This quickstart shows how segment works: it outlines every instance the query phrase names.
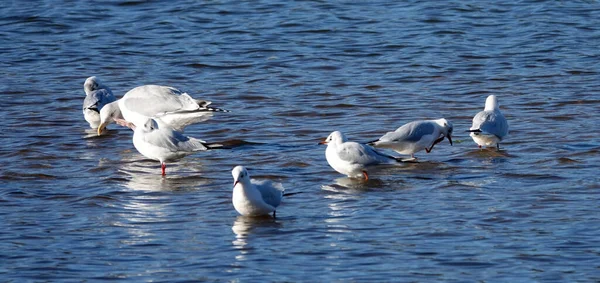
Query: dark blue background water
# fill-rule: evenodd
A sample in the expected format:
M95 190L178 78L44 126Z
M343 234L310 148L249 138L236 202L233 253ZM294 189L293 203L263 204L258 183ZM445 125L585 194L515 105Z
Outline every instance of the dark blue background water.
M559 281L600 281L600 197L598 115L600 108L600 4L596 1L504 1L500 3L473 1L330 2L326 1L128 1L3 1L0 5L0 182L0 282L22 282L115 280L132 282L235 281ZM133 148L131 131L113 125L108 135L97 137L82 118L83 81L95 74L119 96L139 84L170 85L232 111L186 129L186 134L209 141L244 141L234 149L199 153L167 166L168 176L162 179L158 163L144 158ZM455 125L454 147L444 141L431 154L418 153L419 163L382 169L366 183L344 178L328 166L318 140L339 129L354 141L368 141L415 119L449 118ZM236 165L246 165L254 177L280 180L289 192L302 192L286 199L274 219L239 218L231 203L232 178L229 171ZM480 151L465 132L489 94L496 94L512 130L501 152Z

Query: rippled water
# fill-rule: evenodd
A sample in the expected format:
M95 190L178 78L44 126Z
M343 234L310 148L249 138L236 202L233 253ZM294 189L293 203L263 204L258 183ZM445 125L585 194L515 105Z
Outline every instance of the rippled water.
M276 1L231 1L142 1L90 3L83 1L4 1L0 6L1 181L0 200L0 278L7 282L116 280L133 282L230 281L266 280L271 281L600 281L600 199L598 115L600 108L600 6L598 1L505 1L501 4L466 1L338 2ZM233 149L199 153L167 166L167 178L161 178L159 163L145 159L133 148L131 131L113 125L108 135L97 137L82 118L83 81L94 74L102 79L119 96L139 84L171 85L233 111L186 129L186 134L209 141L238 143ZM455 125L454 147L442 142L431 154L418 153L420 163L384 168L365 183L343 177L328 166L318 141L337 129L354 141L368 141L413 119L448 117ZM254 177L280 180L289 192L301 192L285 199L275 219L238 217L230 201L232 186L231 168L239 164L247 166ZM496 94L512 130L501 151L479 150L465 131L489 94Z

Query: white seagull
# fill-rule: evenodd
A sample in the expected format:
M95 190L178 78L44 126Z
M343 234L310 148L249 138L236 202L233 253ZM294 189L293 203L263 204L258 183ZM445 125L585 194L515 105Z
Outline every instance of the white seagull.
M434 146L446 137L452 146L452 140L451 136L453 131L453 125L445 118L434 120L422 120L410 122L400 127L395 132L389 132L384 135L378 140L367 143L378 148L386 148L391 149L400 154L411 154L411 160L415 160L414 154L424 149L428 153L432 150Z
M474 116L472 126L469 131L472 138L479 145L480 149L482 146L491 147L495 146L499 151L499 144L508 134L508 128L509 128L507 120L501 112L495 95L491 95L487 97L484 110L478 113Z
M85 119L89 124L91 128L95 129L99 126L101 121L100 116L100 111L105 105L115 101L116 99L111 91L108 87L101 83L97 77L93 76L86 79L84 83L84 89L86 96L83 103L83 114Z
M193 99L190 95L172 87L153 85L145 85L134 88L129 91L120 99L105 106L100 112L101 121L98 130L99 136L108 124L114 121L121 125L128 126L144 124L149 117L159 121L161 124L165 124L177 131L183 132L184 128L189 125L207 120L212 116L212 112L229 112L229 111L217 108L208 107L211 103L210 101Z
M282 200L284 192L283 186L279 183L274 183L268 180L261 181L251 180L246 168L242 166L236 166L232 171L232 175L234 180L232 202L237 212L245 216L256 216L267 215L272 212L274 218L276 215L276 209L280 204Z
M136 149L143 155L151 159L160 161L161 165L162 175L165 175L166 162L176 161L186 156L194 153L198 151L204 151L210 148L204 141L190 137L185 136L181 133L176 131L165 125L160 125L152 119L148 119L141 126L135 127L133 138L133 143Z
M334 131L323 141L319 143L327 145L325 154L328 163L334 170L351 178L363 178L368 181L368 174L367 170L374 165L383 164L391 164L401 161L396 158L379 152L370 146L348 141L346 137L339 131Z

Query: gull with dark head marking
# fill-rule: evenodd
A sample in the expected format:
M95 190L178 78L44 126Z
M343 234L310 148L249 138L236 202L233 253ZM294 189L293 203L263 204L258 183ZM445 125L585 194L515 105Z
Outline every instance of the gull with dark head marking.
M84 89L86 96L84 100L82 109L85 120L88 122L91 128L95 129L99 127L101 121L100 114L101 109L106 105L116 100L112 92L108 87L101 83L97 77L93 76L86 79L84 83Z
M196 152L208 150L211 146L207 145L204 141L190 137L185 136L181 133L167 126L158 123L152 119L147 119L144 123L139 126L135 127L133 138L133 143L136 149L143 155L151 159L160 161L161 165L162 175L165 175L166 162L176 161Z
M389 132L384 135L378 140L367 143L378 148L386 148L391 149L400 154L411 154L411 159L402 161L415 160L414 154L419 151L424 150L428 153L432 150L435 145L447 138L451 146L452 140L453 125L445 118L434 120L422 120L410 122L400 127L395 132Z
M210 101L193 99L190 95L172 87L153 85L144 85L135 88L129 91L120 99L105 106L100 113L101 122L98 128L98 134L100 135L105 127L113 121L123 126L142 125L149 118L153 118L163 124L167 125L177 131L182 132L186 126L207 120L211 117L213 112L230 112L219 108L209 107Z
M495 95L491 95L487 97L484 110L477 113L473 119L472 126L469 131L470 135L480 148L483 146L490 147L496 147L499 151L499 144L508 134L509 125L505 117L501 112Z
M274 183L268 180L261 181L251 180L247 170L242 166L236 166L232 171L232 175L234 180L232 202L237 212L245 216L257 216L268 215L272 212L274 218L276 215L276 209L280 204L282 200L284 192L283 186L279 183Z
M368 169L375 165L384 164L392 164L401 161L393 157L382 153L368 145L347 141L347 139L340 131L334 131L323 141L319 144L327 144L325 155L329 164L334 170L351 178L363 178L368 181Z

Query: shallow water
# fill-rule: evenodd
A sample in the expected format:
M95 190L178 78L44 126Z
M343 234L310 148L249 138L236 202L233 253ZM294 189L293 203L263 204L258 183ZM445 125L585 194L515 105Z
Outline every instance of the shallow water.
M2 186L0 193L0 279L10 282L121 280L130 282L233 281L263 280L276 281L600 281L600 196L598 120L600 109L600 5L595 1L509 1L500 5L470 1L405 1L401 3L331 3L316 1L209 2L183 1L122 2L44 1L33 4L9 1L0 5L0 74ZM139 84L171 85L233 112L216 114L210 121L188 127L185 134L213 142L227 142L237 145L231 149L199 153L167 166L167 178L161 177L159 163L144 158L132 147L130 130L113 126L107 135L97 137L82 117L83 81L91 75L98 76L119 96ZM318 141L337 129L355 141L369 141L414 119L448 118L455 124L454 147L445 141L428 154L418 153L419 162L382 168L367 183L346 178L329 168ZM289 192L300 192L285 199L275 218L240 218L231 205L232 167L245 164L253 177L281 181ZM500 152L478 149L466 132L475 113L482 110L486 96L496 94L511 131Z

